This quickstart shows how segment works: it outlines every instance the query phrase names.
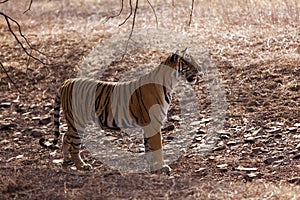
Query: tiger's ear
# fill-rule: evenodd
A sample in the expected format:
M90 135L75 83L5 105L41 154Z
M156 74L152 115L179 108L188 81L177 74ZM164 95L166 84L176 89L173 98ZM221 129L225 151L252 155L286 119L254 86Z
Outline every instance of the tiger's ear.
M175 62L178 58L178 54L177 53L173 53L170 59L170 62Z

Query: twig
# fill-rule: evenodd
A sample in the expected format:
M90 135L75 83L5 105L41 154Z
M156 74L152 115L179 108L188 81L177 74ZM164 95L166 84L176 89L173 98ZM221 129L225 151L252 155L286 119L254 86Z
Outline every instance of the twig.
M105 22L106 23L109 19L120 16L121 12L122 13L124 5L124 0L121 0L121 7L119 13L115 15L112 15L108 17L107 18Z
M129 18L131 17L132 13L132 2L133 1L129 0L130 9L130 13L127 17L123 22L118 25L121 26L126 23Z
M158 28L158 19L154 8L149 0L147 0L147 1L151 8L155 16L156 24L157 30Z
M19 89L15 83L9 75L7 71L1 62L0 63L1 69L3 70L11 82L20 94L21 93L22 93Z
M136 0L136 2L133 18L132 25L130 33L128 39L126 43L126 45L123 57L122 60L127 52L128 45L133 33L134 28L135 24L135 22L138 6L138 0Z
M0 12L0 16L1 14L5 19L10 32L14 37L17 42L21 47L26 54L27 55L35 60L36 60L43 64L47 64L27 51L26 47L24 47L23 43L20 41L18 37L12 29L10 21L11 21L17 25L19 34L20 34L21 38L23 38L28 46L33 50L39 53L44 55L44 54L32 46L27 39L23 33L22 34L21 27L17 21L7 15L2 12Z
M37 61L41 63L46 65L46 63L34 56L30 53L28 51L19 38L16 34L14 30L12 29L11 22L17 26L17 31L21 37L21 39L25 40L25 44L29 46L30 50L33 50L41 54L46 56L45 54L35 48L30 44L28 40L22 32L21 27L18 22L4 13L2 12L0 12L0 16L2 15L4 18L7 24L9 31L13 36L22 49L26 54L30 58L32 58ZM3 64L0 62L1 69L3 70L9 79L11 83L12 83L19 93L22 93L18 88L14 81L12 79L9 75ZM9 0L5 0L5 1L0 2L1 3L7 2ZM29 10L32 2L32 0L30 2Z
M2 0L4 1L0 1L0 4L10 1L8 0Z
M192 0L192 3L190 12L188 25L191 26L192 18L194 6L194 0Z
M31 7L33 0L30 0L29 6L28 6L27 10L26 10L22 13L25 14L27 12L31 9Z

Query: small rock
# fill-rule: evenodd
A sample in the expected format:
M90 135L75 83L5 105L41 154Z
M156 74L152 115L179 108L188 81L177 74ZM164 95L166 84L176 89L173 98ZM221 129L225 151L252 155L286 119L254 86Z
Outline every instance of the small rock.
M233 146L237 145L237 142L235 141L230 141L225 144L228 146Z
M293 178L286 180L290 183L291 183L295 184L300 185L300 177L293 177Z
M231 135L230 133L223 130L220 130L216 131L219 136L220 139L229 139Z
M55 164L62 164L63 163L63 159L54 159L52 162Z
M194 171L196 173L202 172L207 169L205 168L199 168Z
M26 112L21 115L25 116L31 114L31 112Z
M52 108L53 104L51 103L46 103L45 106L46 107Z
M196 155L192 154L188 154L184 156L187 158L192 158Z
M262 176L262 174L258 172L253 172L255 173L249 173L244 176L244 177L246 180L247 181L251 181L255 178L261 178Z
M256 171L259 169L257 168L251 168L243 167L239 167L235 169L238 169L236 170L243 171Z
M292 133L298 132L297 131L298 128L296 127L288 127L287 130Z
M266 132L271 134L276 133L282 130L280 129L282 128L276 127L270 127L271 129L266 130Z
M296 147L296 149L300 150L300 142Z
M300 127L300 123L295 123L294 126L299 128Z
M174 124L170 124L172 125L169 125L165 127L163 127L161 131L171 131L175 129L175 128Z
M230 136L226 135L220 135L220 139L230 139Z
M221 151L227 148L226 147L225 145L220 145L222 146L219 146L215 148L212 150L213 152L217 151Z
M201 123L208 123L214 119L212 118L203 118L201 121Z
M45 118L41 118L39 121L39 124L44 125L49 124L51 121L51 117L43 117Z
M33 129L31 132L31 136L35 138L39 138L43 136L44 134L45 136L45 132L38 129Z
M14 127L17 127L17 124L11 123L4 123L0 124L0 130L10 130Z
M266 165L269 165L278 160L279 159L275 157L272 157L265 159L264 162Z
M228 165L229 164L221 164L216 166L221 172L225 172L228 171L228 167L227 169Z
M283 138L282 137L282 135L280 134L276 134L274 137L274 138L279 139Z
M106 141L113 141L119 139L117 137L111 136L107 136L103 137L103 140Z
M299 148L298 150L294 150L289 152L289 154L297 155L295 154L299 153Z
M7 108L11 106L11 103L9 102L4 102L0 104L0 108Z
M264 129L260 128L256 130L252 133L252 135L256 135L260 133L260 132Z
M246 143L250 143L251 144L255 143L255 138L253 137L248 137L244 139L245 144Z
M200 142L202 139L202 137L197 137L195 138L194 139L195 142Z
M257 175L254 173L248 173L250 174L246 174L246 176L252 179L256 177Z
M208 160L212 161L216 159L215 158L214 156L210 156L209 155Z
M219 165L215 166L218 168L223 168L228 167L228 164L221 164Z
M10 143L10 141L5 139L3 140L2 141L1 139L0 144L2 144Z
M39 116L35 116L37 117L32 117L32 120L40 120L42 118Z
M173 115L175 116L171 116L170 119L170 120L175 121L180 121L180 116L178 115Z
M197 129L196 134L202 134L200 135L205 134L206 134L205 130L201 129Z
M199 126L201 122L199 121L195 121L191 123L190 122L190 126Z
M20 159L24 157L24 155L22 154L17 156L16 155L16 159Z
M257 154L261 152L261 148L259 147L255 147L257 148L252 148L252 154Z
M293 159L300 159L300 153L298 155L297 153L294 157L293 155Z

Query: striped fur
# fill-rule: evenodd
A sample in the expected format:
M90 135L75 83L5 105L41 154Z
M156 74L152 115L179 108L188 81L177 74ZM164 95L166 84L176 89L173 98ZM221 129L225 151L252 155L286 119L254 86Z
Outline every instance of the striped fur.
M171 169L164 163L162 150L161 129L162 124L166 117L171 100L171 94L179 79L183 77L189 82L195 81L197 77L199 66L195 60L183 51L180 56L178 53L172 54L156 68L149 73L138 78L130 82L123 82L119 83L111 82L105 82L96 80L79 78L66 80L60 88L55 100L54 113L55 137L53 141L53 145L46 145L43 138L39 141L43 147L50 148L54 148L58 141L59 135L59 113L61 104L68 126L68 130L63 139L63 145L64 159L68 158L70 153L72 160L78 169L89 169L91 166L83 162L79 154L81 143L79 135L84 132L86 124L92 121L96 122L104 129L117 129L137 127L142 127L144 131L144 141L146 154L146 158L150 165L151 171L162 169L168 173Z

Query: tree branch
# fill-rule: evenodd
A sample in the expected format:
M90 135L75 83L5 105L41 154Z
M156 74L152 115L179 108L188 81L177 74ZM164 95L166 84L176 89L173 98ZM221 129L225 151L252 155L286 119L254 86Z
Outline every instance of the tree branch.
M194 0L192 0L192 3L190 12L188 25L191 26L192 18L194 6Z
M119 13L115 15L108 16L105 22L106 23L109 19L120 16L121 12L122 14L124 4L124 0L121 0L121 7Z
M18 22L4 13L2 12L0 12L0 15L2 15L6 21L8 28L10 32L14 37L17 42L21 47L26 54L27 55L35 60L36 60L43 64L47 64L38 58L34 56L30 53L28 52L26 48L15 33L11 26L11 22L13 22L16 26L17 24L18 32L20 35L25 41L25 42L29 47L31 49L43 55L45 55L44 54L35 48L30 44L28 40L22 32L21 27Z
M133 0L129 0L130 12L123 22L118 25L121 26L125 24L130 18L133 14L133 19L131 27L131 30L126 44L124 56L126 53L128 48L129 42L132 36L134 30L136 18L138 7L138 0L136 0L135 8L133 10L132 1ZM109 16L106 21L106 23L109 19L120 16L123 11L124 5L124 0L121 0L121 7L118 13L114 15ZM193 0L192 1L189 17L188 25L191 26L193 13L194 11L194 5L195 1ZM151 8L155 16L156 24L157 29L158 27L158 19L155 10L150 1L151 0L147 0L147 1ZM172 5L174 6L176 1L172 0Z
M4 71L8 78L20 94L21 93L22 93L19 89L15 83L9 75L7 71L1 62L0 63L1 69Z
M154 8L149 0L147 0L147 1L151 8L155 16L156 24L157 30L158 28L158 20L155 9Z
M133 32L135 24L136 17L138 6L138 0L136 0L136 2L133 18L131 30L126 44L126 45L123 57L124 59L124 57L127 52L129 41L131 39ZM130 2L131 4L131 0L130 0Z
M22 13L24 14L29 11L30 11L33 0L30 0L30 2L28 8Z
M22 49L26 54L26 55L35 60L43 64L47 64L45 62L28 52L27 48L24 46L20 39L22 39L26 42L25 43L29 48L29 49L39 53L45 56L47 56L46 55L31 45L28 40L22 32L20 24L15 20L9 16L2 12L0 12L0 16L3 16L5 20L10 33L12 34L14 38ZM12 83L19 93L22 93L18 88L14 81L12 79L9 75L3 64L0 61L0 66L3 71L4 71L11 83ZM17 31L21 38L18 37L12 27L12 25L16 25L17 27ZM3 0L5 1L1 1L0 4L7 2L9 0ZM30 10L31 4L32 4L32 0L30 2L30 3L29 7L27 11Z
M133 1L129 0L130 9L130 13L124 21L120 24L118 25L121 26L126 23L129 18L131 17L132 13L132 2Z

